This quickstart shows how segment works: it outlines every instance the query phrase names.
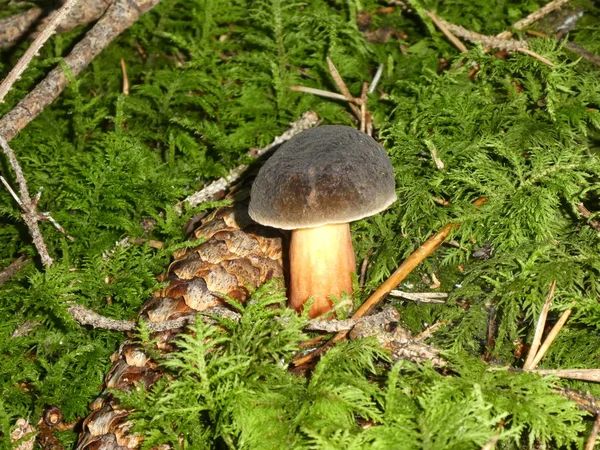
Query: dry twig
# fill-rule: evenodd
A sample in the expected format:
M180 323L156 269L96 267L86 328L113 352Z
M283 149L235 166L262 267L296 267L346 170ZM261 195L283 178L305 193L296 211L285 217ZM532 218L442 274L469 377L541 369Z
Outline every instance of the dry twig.
M595 446L598 435L600 431L600 414L597 414L588 441L586 443L585 450L593 450Z
M581 215L582 216L588 220L588 222L595 230L600 231L600 221L599 221L595 219L591 218L592 213L587 209L583 203L579 203L577 206L578 211Z
M538 352L540 345L550 306L554 293L556 285L556 281L553 281L550 286L550 290L546 298L539 317L534 336L528 355L524 364L523 368L527 370L532 368L532 364Z
M355 319L338 320L316 319L310 321L306 328L310 330L324 331L330 333L350 330L355 327L358 323L367 323L371 326L382 326L392 322L398 321L400 317L398 311L392 307L387 307L382 311L371 316Z
M175 207L176 211L181 215L184 203L193 208L205 202L215 200L218 194L226 190L232 184L239 180L249 167L248 165L240 165L230 171L226 177L214 181L207 186L185 198L183 201L178 203ZM250 155L255 158L258 158L277 146L290 139L300 132L313 127L317 125L319 121L318 115L312 111L308 111L303 114L301 118L291 123L291 128L280 136L276 137L272 143L262 148Z
M4 80L0 84L0 103L3 103L5 97L14 83L19 79L21 75L28 66L33 58L39 51L43 45L54 33L57 27L77 2L79 0L67 0L59 10L55 13L41 32L35 39Z
M495 48L503 50L520 52L533 57L550 66L554 66L554 64L546 58L530 50L526 41L502 39L497 37L485 35L471 31L461 26L450 23L440 18L433 13L427 11L427 13L432 19L436 18L435 22L438 27L442 26L455 35L472 42L479 42L484 46L490 48Z
M123 80L122 81L122 93L125 95L129 95L130 92L129 87L129 82L127 73L127 69L125 61L122 57L120 61L120 62L122 73Z
M35 38L41 30L45 28L48 21L51 17L47 17L40 20L46 11L42 8L38 7L33 7L22 13L2 19L0 19L0 49L10 48L22 40ZM57 28L57 32L61 33L69 31L78 26L87 24L99 19L109 6L115 0L86 0L79 3L74 7ZM67 0L62 0L63 4Z
M100 328L115 331L128 332L136 329L138 323L131 321L108 318L88 309L81 305L73 304L66 309L76 321L81 325L88 325L94 328ZM152 332L156 332L180 328L194 324L197 316L195 315L188 316L161 322L147 322L147 328ZM204 320L210 320L210 315L224 317L234 320L239 320L239 314L221 306L217 306L198 313L198 315L206 316Z
M69 55L64 58L64 63L73 76L78 76L97 55L113 40L135 22L139 17L157 4L161 0L114 0L104 15L93 27L75 46ZM35 118L64 90L68 83L68 78L61 67L56 67L23 99L9 112L0 119L0 134L8 141L12 140L16 134Z
M291 90L307 93L337 100L347 101L350 108L359 122L359 127L361 131L371 136L373 127L370 113L367 108L367 95L370 91L368 83L364 81L360 98L353 97L339 72L330 58L326 58L329 67L330 73L337 87L341 94L336 93L319 89L302 86L290 86ZM378 81L383 69L381 64L373 81L375 85Z
M21 167L12 149L4 138L0 133L0 146L7 157L12 168L15 174L17 183L19 187L19 202L23 212L22 216L32 238L34 244L41 258L42 263L46 267L52 266L53 260L49 254L38 225L39 218L34 205L29 195L28 186Z
M517 30L521 30L526 27L539 20L553 11L559 8L568 2L570 0L554 0L520 20L513 24L512 28ZM510 31L504 31L496 36L497 38L502 39L508 39L514 34Z
M600 369L534 369L529 371L536 373L540 375L552 375L556 376L560 378L571 379L594 382L600 382Z
M537 353L529 368L529 370L535 369L551 345L566 322L572 311L571 309L566 309L563 313L557 322L551 330Z
M8 281L30 261L26 255L22 255L14 261L7 267L0 271L0 285L1 285Z
M441 19L433 13L429 11L424 11L428 16L440 30L458 49L462 53L466 53L469 51L464 44L458 39L456 37L450 30L446 22Z
M447 300L443 300L448 297L448 293L432 292L414 293L406 292L399 290L392 290L389 292L389 296L400 297L407 300L423 303L445 304Z

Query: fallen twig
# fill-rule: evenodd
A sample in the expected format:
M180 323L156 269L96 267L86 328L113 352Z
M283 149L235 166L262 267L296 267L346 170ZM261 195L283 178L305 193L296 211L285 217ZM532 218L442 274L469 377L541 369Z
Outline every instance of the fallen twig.
M122 81L122 93L125 95L129 95L130 92L129 87L129 82L127 73L127 69L125 61L122 57L120 60L120 62L122 73L123 80Z
M359 122L359 127L361 131L371 136L373 127L370 113L367 108L367 95L370 91L368 82L364 82L362 87L361 96L357 98L352 95L343 79L331 59L327 57L327 61L330 73L337 87L341 94L336 93L319 89L302 86L290 86L291 90L307 93L337 100L347 101L350 108ZM373 81L377 83L383 69L381 64Z
M52 266L53 260L49 254L38 225L39 218L31 199L29 195L28 186L21 167L12 149L4 138L0 133L0 146L7 157L12 168L15 174L20 193L19 200L20 205L23 210L22 216L32 238L34 244L40 256L42 263L45 267Z
M361 264L360 274L359 281L359 286L362 287L364 286L366 279L366 274L368 266L369 259L372 254L374 250L372 247L367 253L364 258Z
M551 345L566 322L572 311L571 309L566 309L561 316L557 322L551 330L538 351L529 368L529 370L535 369Z
M349 103L349 106L352 110L357 118L360 119L361 115L360 111L356 105L360 103L357 99L353 97L331 59L328 57L326 58L331 75L339 90L344 96Z
M540 55L530 50L526 41L504 39L493 36L489 36L471 31L461 26L450 23L442 19L431 12L426 11L430 18L436 18L436 25L444 27L455 35L472 42L477 42L488 48L495 48L503 50L520 52L533 57L550 66L554 66L554 63Z
M1 285L8 281L31 260L25 255L21 255L19 258L14 261L7 267L0 271L0 285Z
M205 202L214 200L218 194L224 191L232 184L240 179L249 166L244 164L237 167L231 170L228 175L213 182L196 192L187 197L182 201L175 205L175 210L181 215L184 203L193 208ZM303 114L301 118L291 123L291 128L281 135L275 138L273 142L253 153L250 156L257 158L263 155L275 147L288 140L300 132L313 127L317 125L319 121L318 115L312 111L308 111Z
M598 435L600 431L600 414L597 414L594 423L593 427L587 442L586 443L585 450L593 450L595 446Z
M77 2L79 0L67 0L59 10L53 14L51 18L23 55L18 61L0 85L0 103L3 103L5 97L14 83L19 79L21 75L28 66L33 58L39 51L43 45L54 33L57 27Z
M537 10L530 14L526 17L518 21L512 25L512 29L520 30L539 20L553 11L559 8L568 2L570 0L554 0ZM497 38L502 39L509 39L513 35L512 31L504 31L496 36Z
M534 336L528 355L524 364L523 368L527 370L532 368L532 364L537 354L539 349L549 310L556 286L556 281L553 281L550 286L550 289L543 306L538 320Z
M50 17L40 20L45 13L45 9L38 7L33 7L22 13L2 19L0 21L0 49L10 48L22 40L35 38L37 35L45 26ZM87 24L99 19L109 6L115 0L85 0L76 5L65 18L57 28L57 32L61 33L69 31L78 26ZM62 3L67 1L63 0Z
M594 382L600 382L600 369L534 369L530 372L536 373L540 375L552 375L556 376L560 378L571 379Z
M97 55L113 40L136 21L139 17L157 4L161 0L114 0L104 15L82 39L75 46L69 55L64 58L64 63L73 76L78 76ZM56 67L23 99L9 112L0 119L0 134L8 141L12 140L16 134L35 118L64 90L68 83L68 78L61 67Z
M428 16L433 19L434 16L437 20L436 25L439 23L455 35L472 42L478 42L487 47L496 48L511 51L516 51L520 48L528 48L528 45L526 41L511 40L502 39L492 36L485 35L471 31L461 26L448 22L431 12L427 11Z
M600 411L600 400L592 396L589 392L585 393L580 392L569 388L553 388L552 391L557 394L574 402L578 405L580 409L587 411L595 415Z
M448 293L434 292L414 293L406 292L399 290L392 290L389 292L389 296L400 297L404 299L422 303L426 303L445 304L447 300L442 300L448 297Z
M464 44L450 31L448 26L447 26L445 21L441 20L438 16L433 13L429 11L424 11L428 16L440 30L458 49L462 53L466 53L469 51Z
M303 86L298 86L294 85L289 87L291 90L299 92L307 93L337 100L348 101L348 99L344 95L332 92L314 88Z
M41 323L38 321L34 321L26 320L25 322L15 329L11 335L11 338L15 338L27 336L33 329L37 327Z
M374 93L383 72L384 66L384 64L380 64L372 81L369 87L368 92L370 94Z
M600 221L599 221L595 219L591 218L592 213L587 209L583 203L579 203L577 206L578 211L581 215L582 216L588 220L588 222L595 230L600 231Z
M367 323L372 326L381 326L391 322L398 321L400 317L398 311L392 307L388 307L379 313L366 317L356 319L336 320L315 319L309 322L306 328L313 331L325 331L329 333L350 330L355 327L359 323Z
M100 328L108 330L126 332L135 330L137 327L137 323L133 321L108 318L88 309L81 305L73 304L66 309L76 321L81 325L88 325L94 328ZM147 328L152 332L156 332L185 327L195 323L196 315L191 315L172 320L160 322L147 322ZM205 316L208 321L211 315L215 316L225 317L234 320L239 320L239 314L221 306L217 306L196 314Z

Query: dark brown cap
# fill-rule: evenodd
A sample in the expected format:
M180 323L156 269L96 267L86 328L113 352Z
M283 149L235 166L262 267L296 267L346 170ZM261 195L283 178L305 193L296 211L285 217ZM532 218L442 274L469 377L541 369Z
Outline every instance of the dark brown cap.
M394 175L392 165L383 147L369 136L353 128L345 126L320 126L300 133L282 145L260 170L252 187L249 214L258 223L282 229L310 228L330 224L351 222L377 213L385 209L396 200Z

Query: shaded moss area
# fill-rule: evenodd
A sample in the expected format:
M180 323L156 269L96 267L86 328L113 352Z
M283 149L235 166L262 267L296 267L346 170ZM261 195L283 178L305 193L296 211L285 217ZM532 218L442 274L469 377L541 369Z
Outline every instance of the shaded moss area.
M148 434L147 445L165 440L179 446L178 434L187 435L186 448L281 448L281 441L298 448L479 448L498 434L500 448L525 448L546 443L558 448L583 447L592 420L550 389L563 384L600 396L595 384L489 370L489 363L520 368L551 281L558 281L551 321L568 307L574 312L541 364L547 368L596 368L600 366L599 235L578 212L580 202L593 212L599 210L600 69L553 39L527 37L531 49L555 63L553 68L525 54L499 55L469 43L470 53L460 54L422 14L425 9L476 32L494 36L544 4L537 1L423 1L405 6L373 1L314 1L303 3L276 1L164 0L103 52L45 112L11 141L33 192L43 187L39 210L49 211L73 239L42 222L42 231L56 264L43 272L16 204L5 190L0 190L0 268L24 253L34 259L0 290L0 448L10 448L9 431L20 416L37 421L45 404L57 405L69 421L86 415L108 368L109 357L124 337L119 333L81 328L65 311L70 301L80 303L106 316L132 320L145 299L160 285L154 277L167 267L171 253L185 238L183 227L188 217L214 205L205 205L176 214L173 204L247 159L247 150L268 144L307 110L315 110L326 124L354 124L344 103L292 91L288 86L299 85L335 91L325 58L330 57L355 96L383 63L382 77L368 102L377 135L394 163L399 201L386 212L352 225L358 260L372 249L363 299L409 254L450 220L462 224L452 235L458 246L444 246L400 287L412 291L428 290L432 271L450 296L447 305L425 305L396 300L404 325L416 333L437 322L445 322L430 342L446 351L451 368L444 374L406 362L391 366L374 342L349 342L326 357L310 380L294 378L284 370L301 340L302 321L290 320L288 329L271 328L263 310L244 311L262 326L227 324L221 350L210 353L207 372L198 373L196 357L210 350L203 338L217 331L200 328L169 368L183 380L129 400L146 411L138 414L139 430ZM83 27L51 39L0 107L0 115L9 111L73 46L87 29ZM557 24L583 10L568 39L599 55L600 12L592 2L577 2L529 27L553 35ZM0 78L6 75L28 44L0 52ZM145 243L114 250L116 242L126 237L159 240L165 244L159 251ZM26 336L13 338L11 334L27 320L41 323ZM282 302L281 292L259 291L260 304ZM27 6L0 0L2 18ZM127 67L131 94L122 94L121 58ZM75 432L62 432L60 438L68 447L76 440ZM2 175L15 182L6 160L0 159ZM476 211L470 203L483 195L488 202ZM286 342L275 339L276 331L287 336ZM436 167L433 151L445 166Z

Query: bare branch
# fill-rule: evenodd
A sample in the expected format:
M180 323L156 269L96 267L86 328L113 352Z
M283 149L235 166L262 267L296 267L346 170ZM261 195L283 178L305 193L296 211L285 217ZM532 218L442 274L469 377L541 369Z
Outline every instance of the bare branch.
M543 306L538 320L533 340L525 363L523 367L526 370L530 369L540 346L542 337L551 303L554 293L556 285L556 281L553 281L550 286L550 289Z
M551 12L559 8L570 1L568 0L554 0L520 20L513 24L511 27L517 30L522 30L522 29L539 20ZM514 34L510 31L505 31L497 35L498 38L503 39L508 39Z
M446 293L431 292L417 293L412 293L406 292L399 290L391 290L389 293L390 296L405 298L403 299L424 303L430 303L445 304L448 294Z
M19 187L21 206L24 212L22 216L28 228L34 244L42 260L42 264L46 267L52 266L53 260L49 254L38 225L38 217L29 194L27 183L20 165L12 149L4 137L0 133L0 146L7 157L12 168L15 173L17 183Z
M75 46L64 62L74 76L78 76L97 55L113 40L134 23L143 14L160 2L160 0L114 0L105 14L84 37ZM0 121L0 134L9 142L16 134L35 118L64 90L68 83L68 78L61 67L56 67L22 100L8 113Z
M315 95L333 99L337 100L348 101L348 99L344 95L332 92L319 89L302 86L298 86L294 85L289 87L291 90L299 92L309 93Z
M359 323L368 323L372 326L382 326L391 322L398 321L400 317L398 311L392 307L387 307L381 312L374 315L356 319L336 320L314 319L305 327L309 330L316 330L330 332L328 333L350 330Z
M429 11L424 11L430 18L442 33L451 41L453 45L458 48L461 53L466 53L469 51L464 44L459 40L456 37L450 30L448 26L447 27L448 23L444 21L436 15Z
M551 345L566 322L572 311L571 309L565 310L544 341L529 368L530 370L535 369Z
M0 271L0 285L1 285L8 281L30 261L26 255L22 255L14 261L7 267Z
M42 31L36 38L0 85L0 103L3 103L5 97L14 83L19 79L21 75L28 66L35 55L37 55L40 49L43 45L54 33L59 24L79 0L67 0L64 4L52 17Z
M372 81L368 90L369 95L370 94L374 93L377 85L378 84L384 69L384 64L380 64Z
M600 431L600 414L597 414L588 441L586 443L585 450L593 450L595 447L596 442L598 435Z
M572 379L595 382L600 382L600 369L535 369L530 371L542 375L553 375L559 377L559 378Z
M34 39L45 26L52 16L42 18L46 12L43 8L37 7L33 7L22 13L2 19L0 19L0 49L9 48L26 39ZM115 0L86 0L79 3L74 7L57 28L57 32L62 33L69 31L78 26L90 23L99 19L109 6ZM65 3L67 0L63 0L59 3Z
M66 309L80 325L88 325L94 328L100 328L115 331L128 332L136 329L138 323L131 321L114 319L103 316L78 304L73 304ZM147 328L152 332L156 332L180 328L195 323L196 315L188 316L161 322L147 322ZM205 320L210 320L209 315L223 317L233 320L239 320L239 314L221 306L217 306L204 311L196 313L206 316Z

